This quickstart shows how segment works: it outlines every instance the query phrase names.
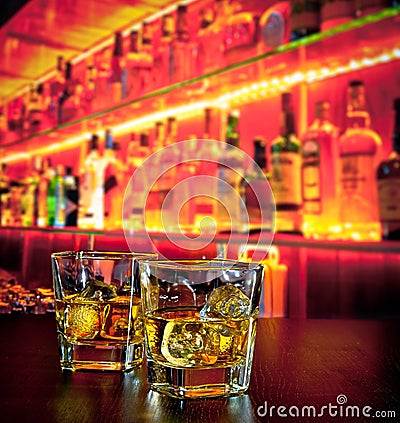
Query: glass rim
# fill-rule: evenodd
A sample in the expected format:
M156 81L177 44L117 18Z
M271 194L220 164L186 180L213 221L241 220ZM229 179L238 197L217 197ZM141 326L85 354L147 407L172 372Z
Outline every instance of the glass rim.
M51 258L57 259L58 258L92 259L115 259L126 256L131 257L137 259L140 257L144 259L147 258L157 258L157 253L147 253L124 251L112 251L90 250L70 250L66 251L55 252L51 253Z
M143 257L138 259L139 265L146 264L158 269L183 270L197 270L206 271L204 270L217 271L242 270L253 270L262 269L264 266L258 263L231 259L179 259L173 260ZM216 263L216 266L211 265Z

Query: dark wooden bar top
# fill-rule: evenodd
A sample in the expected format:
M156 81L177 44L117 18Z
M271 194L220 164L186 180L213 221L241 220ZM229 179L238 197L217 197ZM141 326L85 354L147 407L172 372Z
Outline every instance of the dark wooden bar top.
M262 422L366 422L371 421L400 422L400 320L340 320L294 319L259 319L251 386L247 395L241 397L182 401L162 396L148 390L145 367L126 374L113 373L61 372L59 366L54 315L0 315L0 422L191 422L214 423L241 422L245 423ZM313 409L308 407L314 407L317 416L313 418ZM357 418L350 415L356 415L357 409L361 415Z

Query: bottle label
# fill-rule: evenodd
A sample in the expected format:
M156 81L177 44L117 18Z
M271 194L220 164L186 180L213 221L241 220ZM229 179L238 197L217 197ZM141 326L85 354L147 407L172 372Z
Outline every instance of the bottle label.
M378 181L378 190L380 210L380 216L382 221L400 221L400 179L396 178L386 178Z
M341 157L341 176L342 198L345 197L355 204L360 204L358 205L364 209L358 211L364 213L368 212L371 220L378 220L377 199L377 193L376 182L373 170L374 168L374 155L349 155Z
M274 48L284 43L285 29L286 24L282 14L278 11L273 11L269 16L264 24L261 29L261 33L263 41L265 46L269 47Z
M276 152L272 154L272 183L273 193L275 197L276 204L285 204L300 205L302 204L301 183L301 157L298 153L292 152Z
M316 213L321 213L321 196L320 151L319 143L315 140L308 140L303 143L302 151L303 151L302 157L303 161L302 166L303 194L304 206L305 212Z

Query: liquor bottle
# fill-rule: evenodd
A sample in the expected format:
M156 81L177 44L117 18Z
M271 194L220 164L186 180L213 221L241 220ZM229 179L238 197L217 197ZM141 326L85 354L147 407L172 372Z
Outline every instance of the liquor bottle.
M354 19L356 12L356 8L354 0L325 0L321 2L320 20L321 22L321 31L326 31L335 27L346 23Z
M330 227L335 227L338 217L337 213L336 172L335 168L338 159L337 152L338 129L330 120L330 104L326 101L320 101L315 104L315 118L312 124L308 128L302 138L302 170L304 223L303 228L305 236L309 236L313 235L320 236L327 233Z
M171 44L174 36L175 28L175 23L172 14L164 14L161 19L161 34L155 46L154 57L154 69L153 73L154 79L154 88L158 88L170 84L171 78L170 71L171 67L170 63L171 59Z
M77 115L80 108L80 103L81 93L77 91L77 81L74 80L73 75L73 67L71 62L67 62L65 69L65 82L63 90L58 103L58 122L59 124L67 122L75 118Z
M251 228L261 227L262 221L262 212L264 216L264 220L267 219L267 212L269 215L271 208L270 197L266 191L266 184L269 183L270 177L268 170L266 150L266 142L264 136L256 136L253 141L253 160L254 164L251 171L242 182L244 191L245 202ZM268 222L268 226L271 227L271 222ZM264 193L261 197L260 193Z
M272 168L271 183L276 204L276 230L280 232L286 232L301 233L302 225L302 204L301 181L301 167L300 140L296 137L295 124L295 119L291 93L283 93L281 98L282 100L282 106L280 136L272 141L270 150L271 154Z
M95 103L97 98L96 82L97 74L97 68L93 65L88 65L86 69L85 78L85 85L83 89L82 94L81 104L85 114L89 114L93 112L95 107Z
M3 142L5 142L7 137L7 121L4 110L1 106L0 108L0 143Z
M116 104L126 97L127 88L127 72L125 64L125 60L123 50L123 44L122 33L117 32L115 33L114 46L111 61L111 69L110 76L111 92L110 96L112 104Z
M24 98L25 97L21 96L14 99L9 103L8 110L8 130L14 132L17 137L22 137L23 133L24 125L24 119L26 106L24 102Z
M133 206L130 212L125 211L126 215L124 217L124 227L134 231L139 231L144 230L144 211L143 207L147 195L148 185L146 169L143 170L140 180L136 177L135 182L136 180L137 185L134 192L130 189L126 190L125 195L125 204L129 204ZM128 159L127 157L128 169L127 176L125 179L125 187L129 184L131 177L144 161L150 154L149 134L146 131L140 134L139 140L137 140L135 134L131 134L131 141L128 147Z
M40 227L45 227L48 221L47 200L48 187L53 174L51 166L51 161L48 157L47 159L43 160L41 165L41 169L39 177L39 181L37 189L37 225Z
M378 213L377 192L376 178L374 174L376 153L381 144L381 139L377 133L370 129L370 116L367 108L365 87L363 81L351 81L348 88L347 113L347 128L339 140L339 146L341 170L340 219L342 226L343 237L347 239L362 240L380 240L381 232Z
M393 149L388 158L381 162L377 170L377 176L380 216L383 233L383 238L393 240L400 240L400 98L396 98L394 102L395 118L393 136L392 140L393 144Z
M42 122L43 100L43 84L39 84L36 86L32 86L30 90L29 96L29 100L27 106L27 126L30 132L34 132L38 131Z
M99 138L97 134L93 134L90 143L90 150L84 162L83 167L80 173L79 195L78 218L78 226L81 228L86 228L103 229L104 223L104 175L105 161L100 155L98 150Z
M73 175L73 170L71 166L67 166L65 172L64 180L65 196L65 222L64 226L71 227L77 227L78 217L79 191L78 186L79 181L77 177Z
M40 176L40 168L36 165L38 164L37 160L34 160L30 169L23 182L24 183L23 202L23 210L22 225L28 227L37 225L37 192Z
M179 5L177 8L176 18L175 33L171 43L170 54L170 68L169 72L170 76L170 82L173 83L180 82L190 78L193 65L193 57L191 56L189 34L189 29L187 17L187 6L183 5Z
M97 70L96 87L96 93L95 110L101 110L110 106L111 90L111 71L112 55L112 51L111 47L107 47L102 50L96 55L94 64Z
M242 220L244 203L243 202L243 187L242 183L243 167L243 163L242 156L237 149L239 146L239 123L240 111L234 110L228 114L224 148L219 159L218 172L218 195L217 218L217 227L219 231L242 231Z
M229 4L227 0L215 0L215 5L214 10L210 9L204 9L200 17L201 21L200 29L198 35L198 50L197 57L198 69L197 73L201 75L226 66L225 53L225 43L226 21L229 14Z
M58 123L58 110L59 100L62 94L65 83L65 61L63 56L58 56L57 59L56 73L54 79L50 83L50 100L49 104L48 111L52 124L55 125Z
M125 189L124 180L124 175L125 169L123 163L117 156L118 152L120 149L119 143L115 142L110 130L106 130L106 143L104 157L106 164L104 174L104 227L108 229L122 229L122 212Z
M320 4L318 0L290 0L291 10L291 40L293 41L318 32L320 28Z
M152 29L150 23L143 23L141 32L133 29L130 34L130 47L127 56L128 82L128 95L130 98L134 98L138 97L151 88L152 84L151 73L153 66L153 56Z
M49 169L48 173L49 177L49 181L47 191L47 226L57 226L56 224L58 215L63 207L61 204L63 201L63 175L59 174L64 171L59 164L55 169ZM61 227L64 223L64 216L63 214Z
M0 165L0 226L5 226L7 223L6 216L7 218L7 213L5 213L6 206L7 200L6 202L6 197L9 193L10 189L8 172L7 171L7 164L3 162Z

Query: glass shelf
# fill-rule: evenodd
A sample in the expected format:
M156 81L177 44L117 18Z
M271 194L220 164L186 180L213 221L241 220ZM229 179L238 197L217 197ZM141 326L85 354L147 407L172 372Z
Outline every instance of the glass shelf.
M259 99L271 97L288 88L301 84L308 84L365 68L377 66L400 58L400 17L400 5L350 22L330 30L279 47L274 51L254 56L249 59L202 76L156 90L141 97L77 119L55 127L41 131L13 142L0 143L4 162L15 162L22 161L33 155L42 155L79 146L93 133L105 128L111 128L116 135L140 130L151 127L156 120L175 115L183 118L203 113L204 107L221 107L248 104Z
M273 244L279 246L285 247L317 249L337 251L335 250L371 253L377 253L400 254L400 242L392 241L366 242L341 241L323 240L315 240L307 239L299 235L277 233L274 237ZM0 226L0 233L3 231L38 233L39 234L61 234L80 235L92 237L92 241L99 237L124 239L124 234L122 230L106 231L108 230L84 230L77 228L53 228ZM227 244L228 242L234 245L238 245L245 244L249 245L258 241L258 234L254 234L248 235L235 233L237 234L217 234L213 239L213 243L218 244ZM175 240L173 234L168 234L168 239L164 233L153 232L148 234L143 232L135 235L138 240L151 238L154 242L160 242L170 240ZM196 242L195 238L190 242Z

